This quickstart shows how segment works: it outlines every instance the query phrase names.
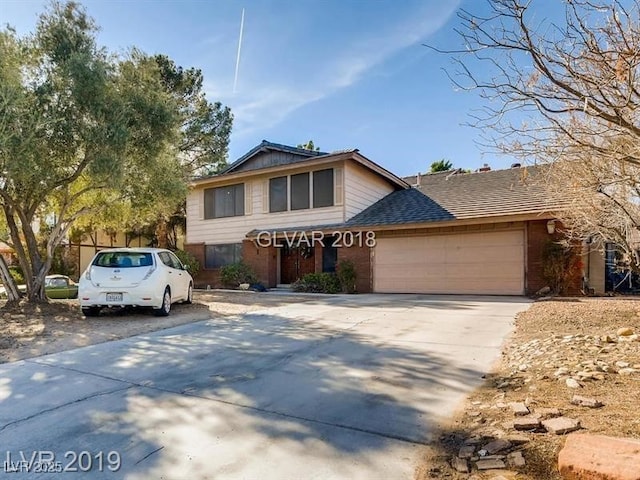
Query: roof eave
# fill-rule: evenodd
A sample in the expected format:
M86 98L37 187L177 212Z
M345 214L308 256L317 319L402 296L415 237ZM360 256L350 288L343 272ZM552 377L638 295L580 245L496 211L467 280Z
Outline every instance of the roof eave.
M190 184L191 187L196 187L204 185L232 181L236 179L263 175L275 172L279 172L298 169L310 165L320 165L349 160L353 160L386 179L391 183L403 189L412 188L409 184L382 167L378 165L361 154L356 150L332 154L328 154L311 157L306 160L290 164L276 166L253 170L237 172L221 173L217 175L193 180Z

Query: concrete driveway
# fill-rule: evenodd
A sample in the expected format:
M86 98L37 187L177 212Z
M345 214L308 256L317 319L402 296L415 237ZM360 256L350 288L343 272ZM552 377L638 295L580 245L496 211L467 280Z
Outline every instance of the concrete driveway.
M438 420L450 415L467 393L477 385L499 355L501 344L512 328L515 313L529 307L523 298L398 295L313 296L301 303L288 303L237 317L216 318L153 333L0 366L0 462L0 472L19 468L10 478L42 478L37 466L69 471L52 478L201 479L412 479L423 444L428 442Z

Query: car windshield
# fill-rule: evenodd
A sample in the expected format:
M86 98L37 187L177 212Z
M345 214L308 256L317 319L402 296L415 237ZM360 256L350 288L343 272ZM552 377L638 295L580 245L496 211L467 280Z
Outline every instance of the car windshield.
M128 252L117 251L113 252L99 252L92 264L96 266L105 267L129 268L136 267L144 267L153 265L152 254L147 252Z

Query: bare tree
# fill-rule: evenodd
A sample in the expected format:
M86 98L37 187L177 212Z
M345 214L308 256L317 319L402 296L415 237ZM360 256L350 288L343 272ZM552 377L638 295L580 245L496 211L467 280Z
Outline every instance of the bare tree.
M487 0L489 14L480 16L461 9L458 15L462 26L457 30L465 48L445 52L451 54L457 67L447 73L457 87L478 91L486 102L483 111L474 113L472 123L483 130L485 143L498 150L530 161L551 163L549 183L551 192L568 207L560 213L570 240L615 241L637 270L640 262L635 252L637 232L640 225L640 85L638 78L640 59L640 0L565 0L564 14L559 21L544 20L549 2L530 0Z

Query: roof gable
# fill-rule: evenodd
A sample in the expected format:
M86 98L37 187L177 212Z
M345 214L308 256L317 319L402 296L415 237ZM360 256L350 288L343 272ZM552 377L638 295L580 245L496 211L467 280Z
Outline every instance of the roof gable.
M264 140L259 144L220 172L220 174L235 173L235 172L255 170L305 161L311 158L326 155L326 152L315 151L269 142Z
M375 174L383 178L392 185L394 189L405 189L411 187L404 180L362 155L358 149L348 149L340 150L329 153L314 151L268 142L264 140L261 144L254 148L242 157L219 173L209 176L197 178L192 181L192 186L201 185L208 185L236 180L241 181L249 176L281 174L286 176L285 172L310 167L315 168L342 162L354 162L361 165Z

